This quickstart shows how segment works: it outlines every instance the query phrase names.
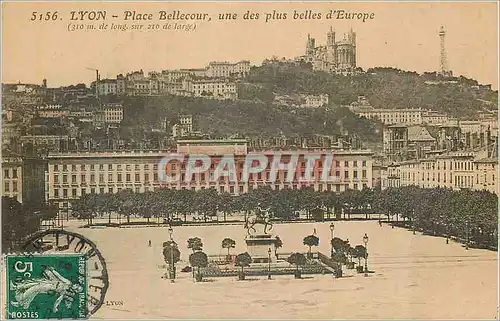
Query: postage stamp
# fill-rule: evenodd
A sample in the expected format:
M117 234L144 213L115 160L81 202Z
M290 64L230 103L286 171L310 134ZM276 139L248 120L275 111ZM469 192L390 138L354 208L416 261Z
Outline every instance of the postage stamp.
M51 254L37 255L7 255L5 259L6 269L6 296L7 302L6 309L7 319L83 319L87 317L87 276L86 260L83 255L73 254Z

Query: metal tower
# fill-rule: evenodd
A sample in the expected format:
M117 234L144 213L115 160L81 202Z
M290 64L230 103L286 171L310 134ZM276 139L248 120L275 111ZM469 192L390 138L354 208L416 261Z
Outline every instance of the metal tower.
M439 32L440 42L440 74L446 77L452 76L452 74L450 70L448 70L446 53L445 44L445 30L443 26L442 25Z

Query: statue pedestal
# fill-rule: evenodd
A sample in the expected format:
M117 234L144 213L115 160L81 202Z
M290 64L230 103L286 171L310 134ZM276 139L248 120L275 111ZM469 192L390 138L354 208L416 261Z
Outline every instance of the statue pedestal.
M256 235L248 235L245 240L247 247L247 251L253 259L253 263L269 263L269 257L271 260L271 262L276 262L275 250L275 246L276 238L275 238L268 234L258 234ZM269 250L271 250L270 256L269 254Z

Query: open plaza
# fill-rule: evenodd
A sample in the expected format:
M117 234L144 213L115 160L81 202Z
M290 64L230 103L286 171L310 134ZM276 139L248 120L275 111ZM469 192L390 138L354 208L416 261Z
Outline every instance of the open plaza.
M222 240L227 237L236 241L235 248L231 249L231 254L246 252L245 238L247 231L240 225L184 226L173 228L172 237L179 247L181 255L174 284L162 277L166 271L162 244L171 238L167 227L109 228L80 228L83 222L71 221L67 229L82 234L95 242L107 262L110 284L103 306L91 318L100 319L120 319L143 318L154 319L177 318L364 318L368 319L399 318L459 319L498 318L497 294L496 289L498 269L497 252L480 249L465 249L463 245L452 241L447 244L444 238L424 235L384 224L380 226L376 221L355 222L335 221L334 235L348 241L353 246L363 243L364 233L368 235L368 269L373 272L368 275L344 268L344 277L336 278L331 274L303 275L302 279L296 279L291 275L273 275L271 281L265 276L249 276L242 282L236 277L204 277L203 282L195 282L192 273L179 271L187 265L191 250L187 248L187 239L198 236L203 242L203 251L210 256L228 254L221 246ZM314 233L320 239L319 245L311 250L326 254L330 253L331 223L320 223L300 223L274 224L271 234L279 236L284 244L277 253L307 252L308 248L303 243L303 237Z

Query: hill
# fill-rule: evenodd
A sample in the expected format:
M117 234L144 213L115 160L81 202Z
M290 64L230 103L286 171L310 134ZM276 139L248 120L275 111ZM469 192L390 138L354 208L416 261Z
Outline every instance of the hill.
M213 138L227 137L236 134L247 137L284 135L289 137L297 135L303 136L316 135L357 135L362 141L373 142L380 142L382 138L381 125L358 117L347 108L323 109L307 109L275 106L268 102L246 101L225 101L175 96L168 96L140 97L136 96L124 98L124 121L122 125L131 129L135 127L147 128L158 124L160 120L165 118L172 123L175 123L181 114L192 114L199 130Z
M314 72L310 69L285 64L281 65L273 64L253 68L244 83L240 85L239 95L243 99L258 99L266 101L272 98L272 93L300 93L315 94L326 93L330 95L330 105L346 105L357 100L358 95L366 96L374 108L416 108L429 109L446 113L454 117L468 118L473 117L476 112L486 109L498 109L498 91L491 90L489 86L481 86L477 81L463 77L445 79L433 73L425 73L421 75L415 72L410 72L392 68L373 68L364 73L349 77L334 75L323 72Z

